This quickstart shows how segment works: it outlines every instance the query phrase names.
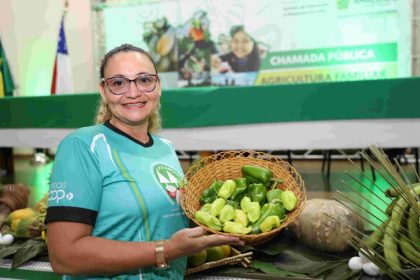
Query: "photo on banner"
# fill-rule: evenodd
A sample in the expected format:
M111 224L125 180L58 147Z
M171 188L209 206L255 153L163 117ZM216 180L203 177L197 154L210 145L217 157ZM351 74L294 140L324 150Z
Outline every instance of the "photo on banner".
M410 1L402 0L385 0L377 1L355 0L280 0L276 1L228 0L221 1L217 0L198 1L190 0L173 0L169 1L150 1L146 4L111 6L104 9L105 44L107 51L118 45L127 42L146 49L152 54L162 78L163 87L168 88L199 86L240 86L311 83L398 78L411 76L411 8Z

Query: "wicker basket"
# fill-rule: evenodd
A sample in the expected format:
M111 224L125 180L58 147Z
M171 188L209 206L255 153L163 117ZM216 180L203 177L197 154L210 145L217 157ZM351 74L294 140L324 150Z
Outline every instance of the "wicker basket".
M303 209L304 204L306 200L306 192L303 180L297 171L291 165L275 156L266 153L247 150L242 151L230 151L218 153L211 156L205 157L195 163L188 169L182 186L184 190L181 200L182 207L186 214L193 222L202 227L208 232L221 234L239 236L247 245L256 245L267 241L274 237L285 227L299 216ZM199 200L202 192L212 184L214 180L224 180L242 177L241 167L245 165L256 165L268 168L272 170L274 178L283 179L284 183L277 186L281 189L294 191L298 201L296 208L292 211L288 213L287 219L277 228L265 233L244 235L218 232L200 223L194 218L195 212L199 210L201 205Z

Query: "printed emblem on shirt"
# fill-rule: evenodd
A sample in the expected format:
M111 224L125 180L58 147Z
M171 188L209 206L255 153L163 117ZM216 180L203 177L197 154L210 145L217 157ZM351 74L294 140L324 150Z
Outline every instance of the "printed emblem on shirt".
M54 201L58 204L61 200L72 200L73 198L73 193L69 192L66 192L67 182L51 182L50 185L50 189L48 193L48 201Z
M159 164L155 165L153 170L155 177L155 179L159 182L160 186L164 189L169 196L170 197L174 199L176 198L176 193L179 188L180 183L182 179L181 175L174 169L172 167L162 164Z

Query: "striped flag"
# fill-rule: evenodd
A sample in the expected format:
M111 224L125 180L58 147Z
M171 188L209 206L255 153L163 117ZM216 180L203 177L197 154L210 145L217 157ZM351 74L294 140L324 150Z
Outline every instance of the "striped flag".
M73 93L73 82L71 68L71 64L66 42L66 38L64 28L64 22L65 14L63 14L61 22L58 40L57 51L54 66L53 72L53 76L51 88L51 95L57 94L68 93Z
M0 39L0 97L9 96L13 96L13 91L15 87L11 73L9 69L5 54Z

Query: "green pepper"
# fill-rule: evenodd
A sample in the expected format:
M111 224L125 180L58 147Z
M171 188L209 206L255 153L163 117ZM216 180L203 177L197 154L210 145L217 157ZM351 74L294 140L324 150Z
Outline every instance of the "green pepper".
M267 217L275 215L279 217L281 221L285 220L286 218L285 212L283 207L281 204L275 203L266 203L263 207L262 212L260 216L256 222L252 225L252 231L250 231L254 234L257 234L261 232L260 226L261 224Z
M273 175L272 171L270 169L258 166L248 165L244 165L246 166L242 166L241 170L244 177L248 179L251 183L261 183L265 184L269 182Z
M225 232L237 234L247 234L251 231L251 227L244 227L242 224L230 221L226 221L224 225L223 230Z
M273 207L271 206L273 203L265 203L261 209L261 215L265 215L264 214L269 208L274 211L274 214L278 216L280 217L278 218L284 218L286 213L286 212L283 205L280 203L274 203L278 207Z
M245 178L236 178L238 179L234 179L236 185L236 189L235 190L231 196L231 200L235 201L240 202L242 198L246 195L247 188L248 186L247 179Z
M276 188L278 184L283 184L284 182L284 180L282 179L271 178L269 182L264 185L268 186L266 187L270 189L274 189Z
M248 189L248 194L247 194L251 199L252 202L257 202L261 205L262 205L266 202L266 198L267 190L265 186L261 183L257 183L255 184L251 184Z
M232 180L229 179L225 181L219 190L217 194L219 198L220 197L226 199L228 199L232 195L236 188L236 183Z
M245 227L247 226L249 222L246 214L243 210L237 209L235 211L235 215L234 222L240 223L241 224Z
M219 216L219 220L223 223L227 221L230 221L234 219L235 217L235 209L230 205L225 205L221 210Z
M222 227L221 223L220 222L216 217L206 212L200 210L195 213L195 219L201 223L212 229L219 231L221 231Z
M217 198L211 205L210 214L216 217L220 214L221 209L225 206L226 202L223 198Z
M280 226L281 222L279 217L277 215L273 215L265 218L259 226L259 228L263 233L266 232L270 231L274 228Z
M259 203L257 202L251 202L248 207L247 212L247 214L248 220L252 223L258 220L261 214L261 208Z
M222 186L223 185L223 181L214 181L206 190L205 189L201 195L200 200L203 203L212 203L218 196L217 197L218 192Z
M240 203L240 207L246 214L248 211L249 206L252 201L251 200L248 196L246 196L242 198Z
M292 191L286 190L287 191L283 191L281 195L281 200L286 210L291 211L295 208L297 203L297 199L295 195Z
M231 206L235 209L239 208L239 202L231 200L227 199L229 200L226 200L226 204Z
M211 213L211 203L207 203L203 205L200 209L202 211L206 212Z
M266 195L267 201L270 202L282 202L281 197L282 190L278 189L273 189L269 191L268 191Z

